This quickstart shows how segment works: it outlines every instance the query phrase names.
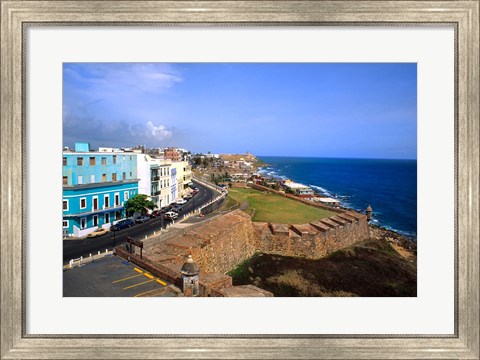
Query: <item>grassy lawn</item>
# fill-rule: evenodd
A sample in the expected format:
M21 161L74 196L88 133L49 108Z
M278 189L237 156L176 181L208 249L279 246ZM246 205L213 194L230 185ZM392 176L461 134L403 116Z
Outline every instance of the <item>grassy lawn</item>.
M297 224L303 224L323 218L335 215L336 213L303 204L299 202L277 195L248 188L231 188L228 195L241 204L241 209L245 212L250 215L255 212L253 221L278 223Z

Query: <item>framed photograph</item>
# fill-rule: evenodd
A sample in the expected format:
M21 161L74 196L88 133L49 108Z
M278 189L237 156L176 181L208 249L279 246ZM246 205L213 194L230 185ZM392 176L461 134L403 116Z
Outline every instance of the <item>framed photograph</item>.
M1 1L1 358L28 358L367 358L479 358L479 18L479 1L246 1L135 1ZM385 256L382 264L365 260L373 253ZM333 253L319 273L315 261ZM338 180L343 176L354 180L349 188ZM237 272L230 271L255 253ZM162 241L157 232L168 234ZM403 235L415 240L404 242Z

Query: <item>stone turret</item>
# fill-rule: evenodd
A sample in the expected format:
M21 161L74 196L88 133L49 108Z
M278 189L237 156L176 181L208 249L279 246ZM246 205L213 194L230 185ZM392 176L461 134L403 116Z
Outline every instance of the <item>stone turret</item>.
M368 207L367 206L366 211L367 220L369 223L372 218L373 210L371 206L369 204Z
M199 267L194 261L191 255L189 255L186 261L182 266L181 271L183 282L183 292L186 297L194 297L199 296L199 280L198 276L199 272Z

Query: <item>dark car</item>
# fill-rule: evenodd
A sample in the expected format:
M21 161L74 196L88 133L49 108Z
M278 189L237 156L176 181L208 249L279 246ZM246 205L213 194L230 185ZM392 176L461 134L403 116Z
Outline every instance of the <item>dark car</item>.
M151 217L149 218L153 218L160 217L161 216L162 212L161 210L154 210L149 216Z
M172 206L168 205L168 206L163 207L160 209L161 213L165 213L169 211L171 211Z
M177 204L173 206L172 205L171 211L177 212L177 213L181 211L182 209L183 211L183 206L178 204Z
M135 223L144 223L150 220L150 217L146 216L140 216L135 219Z
M128 228L135 225L135 222L131 219L125 219L118 221L114 226L113 224L110 228L111 231L117 231L123 229Z

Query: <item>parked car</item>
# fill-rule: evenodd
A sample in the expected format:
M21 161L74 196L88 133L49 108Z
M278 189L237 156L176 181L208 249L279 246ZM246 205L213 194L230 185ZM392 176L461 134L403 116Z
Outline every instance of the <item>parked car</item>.
M99 228L95 230L87 235L88 238L94 238L103 235L108 232L108 229L103 228Z
M177 212L177 213L181 211L182 209L183 211L183 206L178 204L174 205L171 209L171 211Z
M155 210L149 215L151 219L152 218L155 218L161 216L162 212L161 210Z
M114 225L113 225L110 227L111 231L117 231L123 229L128 228L135 225L135 222L131 219L125 219L119 221Z
M172 206L168 205L169 206L162 207L160 210L160 212L164 214L165 213L169 211L171 211Z
M183 204L187 203L187 200L183 199L180 199L176 201L176 204L181 205L185 205Z
M135 219L135 223L144 223L150 220L150 217L146 216L140 216Z
M178 218L178 213L177 213L173 211L169 211L164 214L164 218L167 219L174 220Z

